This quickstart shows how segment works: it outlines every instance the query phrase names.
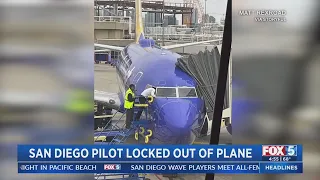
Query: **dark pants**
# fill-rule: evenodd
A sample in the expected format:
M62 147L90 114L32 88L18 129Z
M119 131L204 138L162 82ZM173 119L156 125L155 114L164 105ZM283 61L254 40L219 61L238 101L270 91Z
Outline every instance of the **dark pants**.
M136 115L135 121L136 120L137 122L140 118L143 111L143 108L140 108ZM139 103L142 104L146 104L147 99L145 97L141 96L140 98L139 96Z
M132 107L131 109L126 109L126 127L128 130L131 126L131 123L133 120L134 111Z

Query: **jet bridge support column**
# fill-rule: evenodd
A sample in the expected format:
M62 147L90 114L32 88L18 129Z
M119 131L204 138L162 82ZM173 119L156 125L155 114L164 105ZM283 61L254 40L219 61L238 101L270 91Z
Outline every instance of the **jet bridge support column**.
M118 5L116 4L114 4L114 13L117 17L118 15Z
M176 10L173 11L174 13L173 17L174 19L173 25L176 25Z
M189 28L191 28L192 24L192 18L193 10L191 9L189 23Z

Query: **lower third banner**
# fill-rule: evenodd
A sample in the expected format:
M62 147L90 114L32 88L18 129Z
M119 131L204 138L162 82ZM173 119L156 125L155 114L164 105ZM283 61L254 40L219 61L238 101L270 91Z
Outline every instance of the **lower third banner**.
M234 174L249 174L270 173L274 174L287 173L302 173L302 169L303 167L302 163L297 163L289 162L285 163L279 162L276 163L272 162L264 162L262 163L191 163L172 163L168 164L160 163L141 163L137 164L133 163L116 163L112 164L108 163L18 163L18 173L68 173L66 174L75 173L75 174L82 173L161 173L165 174L180 173L211 173Z

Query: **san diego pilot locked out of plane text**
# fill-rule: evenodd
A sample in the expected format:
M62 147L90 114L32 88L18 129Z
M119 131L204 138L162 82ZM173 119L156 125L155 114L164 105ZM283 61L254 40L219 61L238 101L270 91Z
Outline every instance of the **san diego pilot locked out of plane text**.
M110 149L98 148L89 149L83 148L76 148L74 149L70 148L36 149L32 148L27 152L29 153L28 157L33 160L38 159L53 158L57 159L61 158L66 159L81 159L94 158L103 159L124 158L128 159L147 158L158 158L156 159L165 158L177 158L175 159L184 158L192 158L196 157L205 158L210 158L214 157L219 158L241 158L248 159L252 158L252 148L233 148L228 151L224 148L215 148L217 149L209 148L202 148L198 149L194 148L187 148L183 149L175 148L171 150L166 148L144 148L140 149L136 148L132 149L132 150L124 148L108 148Z
M259 22L286 22L287 20L285 16L287 15L287 11L285 10L240 10L239 13L240 16L252 16L254 20L254 21Z

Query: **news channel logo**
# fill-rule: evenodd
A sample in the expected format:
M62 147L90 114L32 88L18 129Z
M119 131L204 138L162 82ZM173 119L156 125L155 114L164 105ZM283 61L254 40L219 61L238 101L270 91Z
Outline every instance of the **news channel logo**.
M295 145L263 145L262 148L262 156L297 156L297 146Z
M119 164L104 164L104 170L121 170L121 165Z

